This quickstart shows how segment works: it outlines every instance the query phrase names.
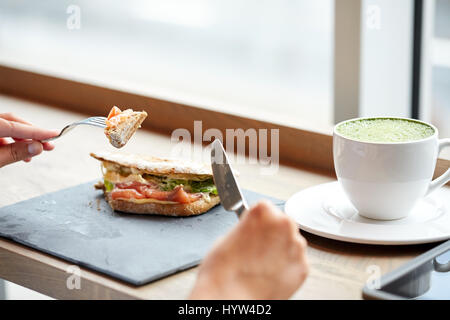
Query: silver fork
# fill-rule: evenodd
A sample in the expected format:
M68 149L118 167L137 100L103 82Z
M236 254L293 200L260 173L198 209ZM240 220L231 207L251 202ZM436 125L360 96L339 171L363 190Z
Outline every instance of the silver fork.
M57 139L71 130L75 127L79 125L90 125L98 127L105 128L106 126L106 117L91 117L86 119L78 121L68 125L61 130L60 134L54 137L40 141L43 142L48 142Z

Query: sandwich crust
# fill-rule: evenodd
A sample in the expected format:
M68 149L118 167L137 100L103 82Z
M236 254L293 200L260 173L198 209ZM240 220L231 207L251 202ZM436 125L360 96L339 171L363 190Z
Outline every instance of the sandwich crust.
M188 175L197 176L200 178L208 178L212 177L212 170L210 165L203 163L192 162L175 159L165 159L153 156L111 152L104 151L89 154L93 157L98 160L115 164L121 166L135 169L143 173L164 176L177 176Z
M105 192L105 197L110 206L114 210L130 213L141 214L149 214L171 216L179 216L177 217L199 215L205 213L215 206L220 202L219 196L213 195L210 196L210 201L207 201L203 198L188 204L172 204L150 203L136 203L129 201L119 199L113 200L111 197L109 192Z
M140 112L133 112L126 120L119 123L114 127L109 127L105 128L105 133L108 138L110 142L114 147L119 148L123 147L137 130L147 116L147 113L144 111Z

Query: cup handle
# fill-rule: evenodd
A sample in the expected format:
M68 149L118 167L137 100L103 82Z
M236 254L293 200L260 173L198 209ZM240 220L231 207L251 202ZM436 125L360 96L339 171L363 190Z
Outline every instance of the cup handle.
M428 189L426 195L430 194L431 193L445 184L450 181L450 168L443 173L443 174L432 181L431 181ZM437 143L439 143L438 150L438 154L446 147L450 147L450 139L442 139Z

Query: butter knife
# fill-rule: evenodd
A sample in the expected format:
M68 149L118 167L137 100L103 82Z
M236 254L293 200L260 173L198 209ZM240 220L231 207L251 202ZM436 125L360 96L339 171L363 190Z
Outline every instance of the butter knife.
M223 207L228 211L234 211L238 217L249 208L246 201L242 194L239 186L234 175L227 156L222 144L221 141L216 139L212 144L211 155L211 162L214 181Z

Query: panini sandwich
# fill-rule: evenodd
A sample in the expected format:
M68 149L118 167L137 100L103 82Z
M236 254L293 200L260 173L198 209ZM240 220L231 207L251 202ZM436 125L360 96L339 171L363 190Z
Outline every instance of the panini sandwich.
M102 162L103 181L95 186L104 190L105 197L112 209L125 212L143 214L152 214L174 216L188 216L201 214L206 212L218 204L220 200L213 179L211 167L204 164L141 155L105 152L91 153L91 156Z

